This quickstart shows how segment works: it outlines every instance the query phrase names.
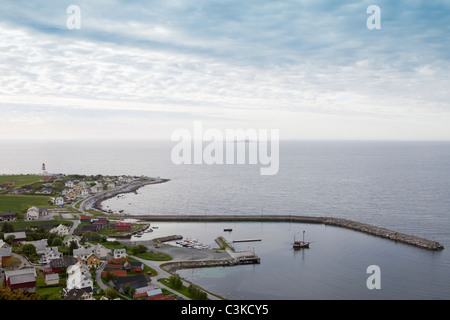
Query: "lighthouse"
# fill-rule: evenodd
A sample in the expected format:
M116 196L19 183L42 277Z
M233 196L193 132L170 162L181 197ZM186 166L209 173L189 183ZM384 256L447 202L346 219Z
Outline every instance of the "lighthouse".
M47 175L45 163L43 163L42 166L42 174L43 176Z

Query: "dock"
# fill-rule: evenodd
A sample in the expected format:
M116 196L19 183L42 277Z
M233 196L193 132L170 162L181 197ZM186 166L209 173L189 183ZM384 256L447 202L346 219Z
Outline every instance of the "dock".
M253 242L262 241L262 239L243 239L241 240L233 240L233 243L244 242Z

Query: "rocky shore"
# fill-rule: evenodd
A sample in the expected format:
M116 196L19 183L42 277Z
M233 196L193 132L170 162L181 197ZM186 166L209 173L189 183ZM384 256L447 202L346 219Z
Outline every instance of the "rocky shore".
M106 200L114 197L120 194L135 192L140 188L147 185L154 184L164 183L165 182L170 181L170 179L165 179L156 178L152 179L133 182L117 188L103 192L88 199L85 202L82 209L88 209L86 210L92 209L106 214L111 213L106 211L102 208L101 203Z

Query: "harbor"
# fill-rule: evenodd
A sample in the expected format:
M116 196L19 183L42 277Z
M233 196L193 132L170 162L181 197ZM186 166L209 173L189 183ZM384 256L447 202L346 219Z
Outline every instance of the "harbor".
M133 218L148 221L183 222L278 222L305 223L320 224L349 229L356 231L365 233L374 236L398 242L428 250L437 251L445 249L443 245L437 241L427 239L375 226L346 219L329 217L322 217L287 215L141 215L133 215L126 218Z

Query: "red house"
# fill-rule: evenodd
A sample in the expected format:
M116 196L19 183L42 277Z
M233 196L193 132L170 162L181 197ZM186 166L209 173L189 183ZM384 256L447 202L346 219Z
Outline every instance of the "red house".
M17 290L17 289L30 291L31 292L35 292L36 282L36 272L34 267L32 268L28 268L10 271L5 271L5 275L4 277L5 281L5 285L12 290Z
M118 230L124 230L126 231L130 229L131 227L131 223L125 222L117 222L115 225L115 229Z
M2 212L0 219L0 221L15 221L16 219L15 212L13 211L5 211L7 212Z

